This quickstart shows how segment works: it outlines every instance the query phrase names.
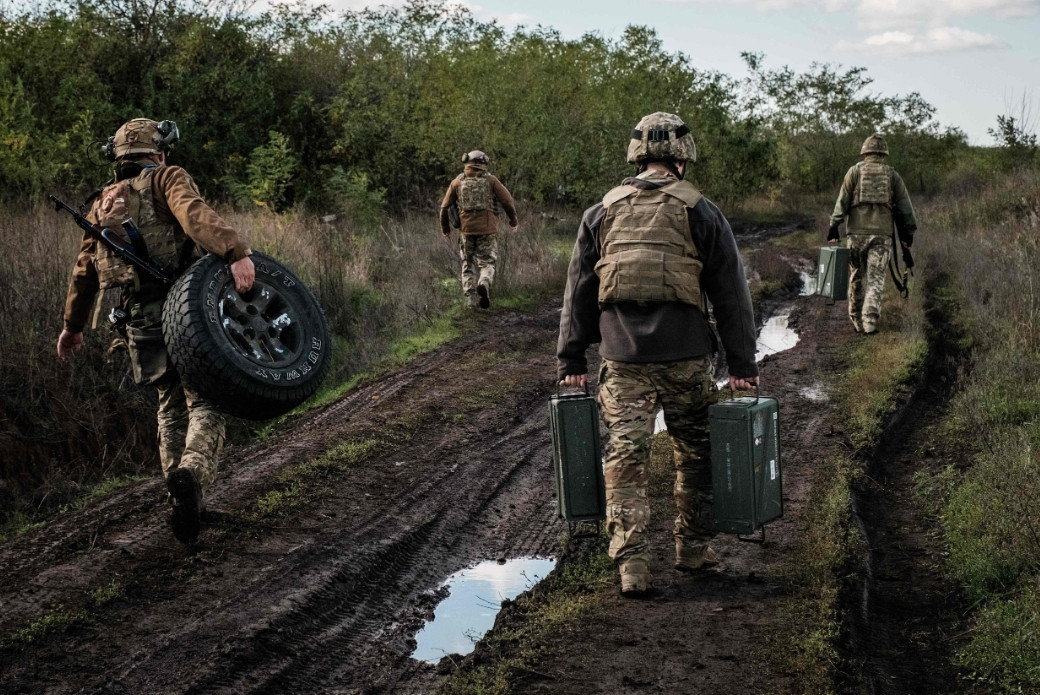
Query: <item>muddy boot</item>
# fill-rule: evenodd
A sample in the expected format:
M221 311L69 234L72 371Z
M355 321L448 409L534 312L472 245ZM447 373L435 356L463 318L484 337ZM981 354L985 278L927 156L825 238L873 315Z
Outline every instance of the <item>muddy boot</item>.
M676 540L676 561L674 566L678 570L686 572L693 572L718 565L718 561L714 551L709 545L688 545L684 546L681 540Z
M487 283L481 282L476 289L479 296L479 308L486 309L490 307L490 289Z
M170 521L173 533L177 539L183 543L189 544L195 541L199 533L201 525L202 499L201 489L193 471L187 468L176 468L168 475L167 484L173 509Z
M862 329L865 334L875 334L877 331L876 322L873 320L865 318L862 323Z
M863 326L859 319L855 317L850 316L850 320L852 323L856 332L859 333L863 332Z
M621 596L628 598L637 598L645 596L652 587L652 577L648 570L646 562L641 560L635 560L619 564L621 587Z

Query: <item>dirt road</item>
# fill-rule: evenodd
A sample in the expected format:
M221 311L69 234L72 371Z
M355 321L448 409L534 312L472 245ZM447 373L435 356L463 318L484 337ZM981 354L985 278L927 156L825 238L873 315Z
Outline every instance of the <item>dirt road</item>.
M208 499L209 521L196 546L186 550L164 524L169 509L159 480L127 486L0 546L0 692L12 693L429 693L441 679L434 666L409 658L416 633L442 596L435 591L447 576L480 560L555 554L563 528L554 515L545 407L551 388L559 305L552 301L529 313L497 312L480 318L479 330L288 424L274 437L230 453ZM817 464L841 450L841 428L824 384L845 367L843 343L852 338L840 309L810 297L797 299L791 321L801 334L798 346L763 361L764 392L781 398L786 510L762 546L720 538L720 570L687 577L670 569L670 511L653 517L656 593L647 602L611 598L596 620L561 638L556 652L523 685L528 692L676 692L749 693L799 691L762 653L763 639L774 639L788 588L780 568L796 543ZM659 486L652 508L668 511L667 492Z

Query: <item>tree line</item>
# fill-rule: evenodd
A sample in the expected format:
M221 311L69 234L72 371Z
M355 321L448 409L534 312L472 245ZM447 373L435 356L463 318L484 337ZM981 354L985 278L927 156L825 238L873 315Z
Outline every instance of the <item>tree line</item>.
M938 125L932 107L918 95L879 96L864 69L814 63L806 72L767 68L764 55L744 54L748 74L738 77L698 68L686 54L665 50L653 29L631 25L617 40L591 33L573 40L548 27L506 29L496 23L479 21L466 9L431 0L412 0L407 5L333 15L327 8L286 5L251 14L233 0L55 0L19 13L0 8L0 189L10 199L38 198L50 189L91 190L109 175L96 146L123 122L136 116L176 120L183 136L173 159L191 170L207 195L248 207L370 214L386 204L396 207L432 204L459 167L460 153L477 147L490 153L494 166L517 196L543 204L586 205L630 170L623 159L630 129L643 114L662 109L680 114L690 124L700 151L694 179L715 200L835 189L866 134L885 131L893 150L892 161L913 188L937 187L967 146L963 132Z

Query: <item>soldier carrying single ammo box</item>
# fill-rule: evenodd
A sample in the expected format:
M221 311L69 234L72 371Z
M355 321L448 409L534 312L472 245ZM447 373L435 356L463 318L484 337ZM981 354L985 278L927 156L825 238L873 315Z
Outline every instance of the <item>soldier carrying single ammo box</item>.
M848 308L850 319L856 331L871 334L876 332L881 308L886 272L893 250L890 246L895 225L905 258L913 242L918 223L905 184L895 169L884 163L889 151L886 141L880 134L873 134L864 141L860 153L865 158L848 169L831 217L827 240L832 244L838 244L840 223L847 219L846 232L848 238L849 260Z

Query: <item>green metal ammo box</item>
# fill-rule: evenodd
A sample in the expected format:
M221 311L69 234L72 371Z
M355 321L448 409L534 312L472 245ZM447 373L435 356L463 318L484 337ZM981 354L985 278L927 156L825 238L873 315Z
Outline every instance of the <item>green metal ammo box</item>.
M549 406L554 474L559 516L569 522L602 520L606 518L605 488L599 432L599 414L595 399L586 393L562 395L558 393L550 398Z
M849 271L849 252L846 247L832 246L825 246L820 249L819 271L817 281L817 294L835 300L842 300L847 298Z
M718 531L746 535L753 534L765 523L782 516L783 509L778 410L778 399L766 397L741 397L711 405L709 411L714 522Z

